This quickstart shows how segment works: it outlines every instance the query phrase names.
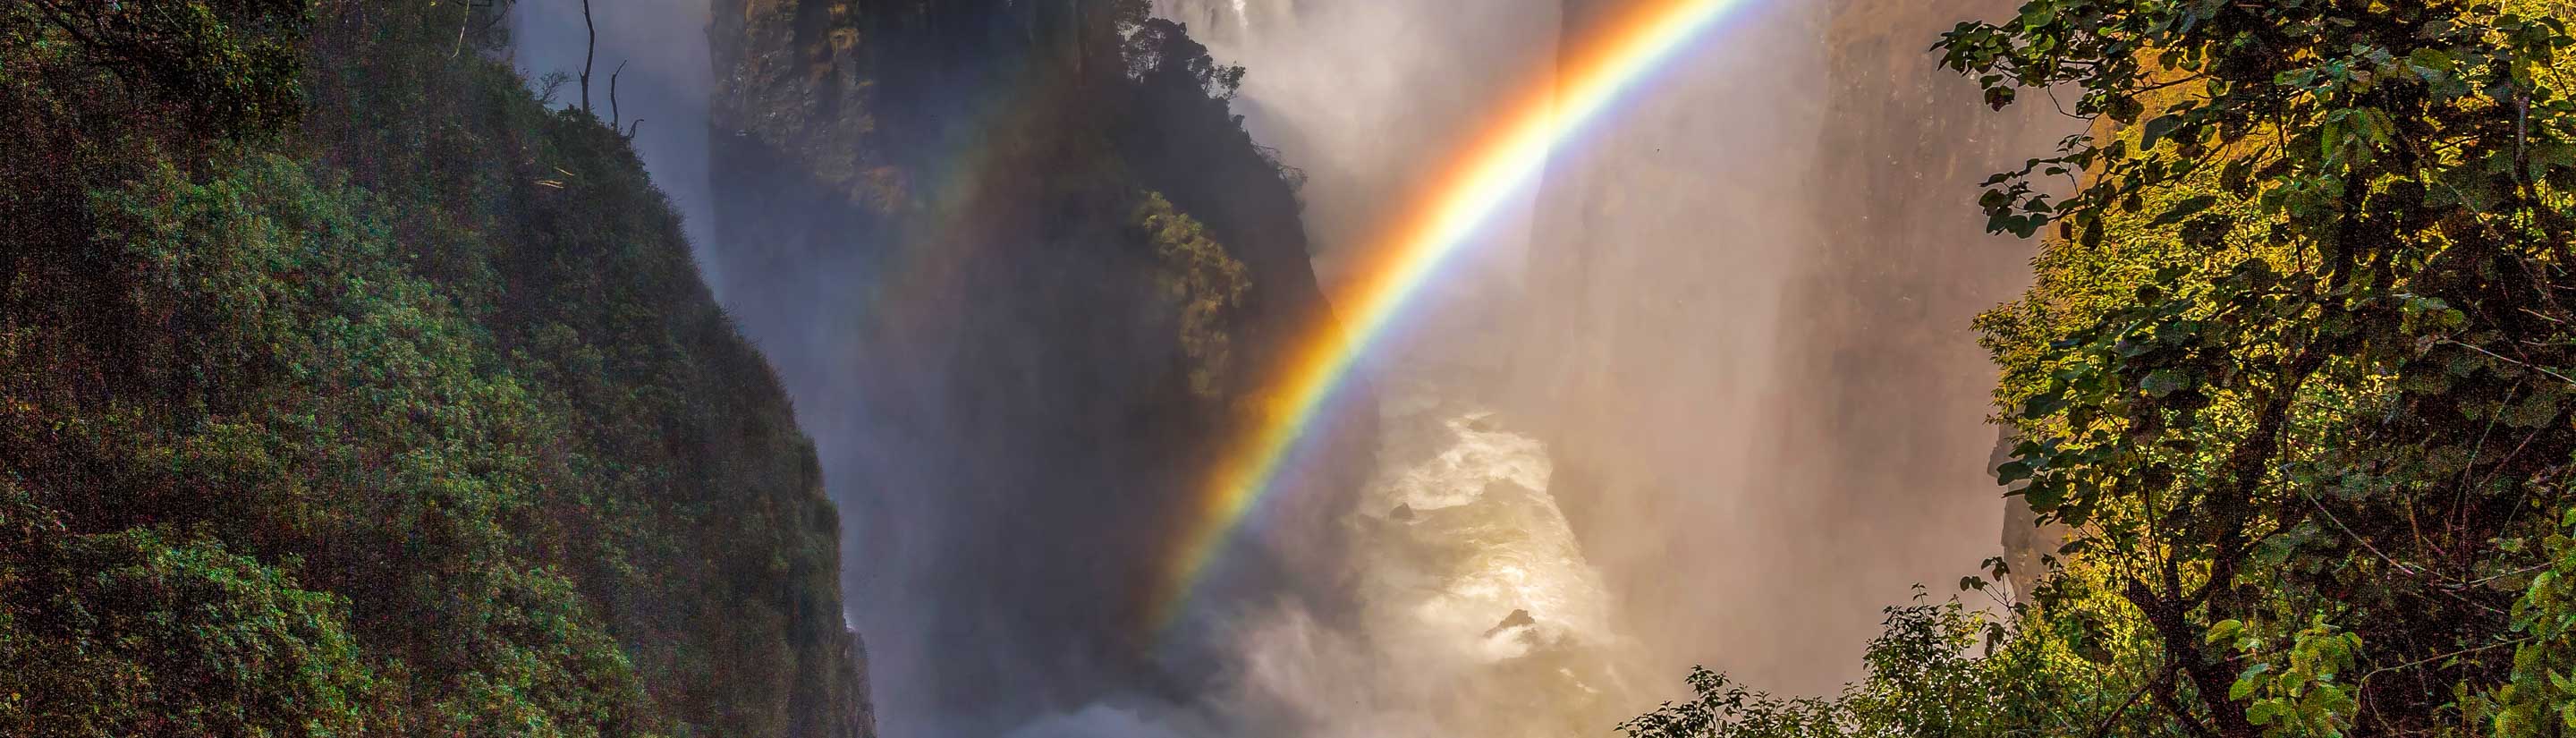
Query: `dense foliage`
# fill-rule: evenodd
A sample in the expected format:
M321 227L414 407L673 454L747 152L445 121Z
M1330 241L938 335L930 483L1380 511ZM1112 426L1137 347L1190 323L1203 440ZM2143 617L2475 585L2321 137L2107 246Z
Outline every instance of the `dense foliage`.
M2576 391L2576 263L2576 81L2563 9L2542 2L2295 0L2033 0L2004 23L1964 23L1939 42L1947 65L1976 79L1996 108L2039 97L2094 125L2050 155L1992 179L1982 203L1996 231L2050 236L2028 296L1980 320L2005 375L1997 396L2020 440L1999 473L2042 519L2072 531L2049 572L2009 572L2037 588L2031 603L1994 616L1930 605L1891 610L1890 631L1871 650L1872 675L1835 701L1785 702L1739 692L1713 674L1694 678L1701 696L1626 725L1638 736L1838 734L2280 736L2343 735L2560 735L2576 728L2576 610L2564 578L2576 572L2576 511L2567 495L2576 431L2566 407Z
M0 106L17 132L0 140L0 545L0 733L19 735L847 735L864 733L863 694L835 583L837 523L812 455L769 371L709 299L673 216L620 135L586 112L550 110L497 60L489 5L269 0L48 1L0 6Z

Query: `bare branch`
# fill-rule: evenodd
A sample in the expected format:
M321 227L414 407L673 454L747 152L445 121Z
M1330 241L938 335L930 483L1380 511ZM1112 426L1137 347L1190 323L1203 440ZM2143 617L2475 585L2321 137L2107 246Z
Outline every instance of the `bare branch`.
M589 93L596 42L596 32L592 17L590 0L581 0L583 17L587 37L585 51L585 58L583 70L579 78L582 96L582 109L586 112L593 112Z
M622 121L622 115L619 111L619 106L617 98L617 83L626 62L622 60L617 68L612 71L608 94L612 109L612 117L611 126L612 130L617 129Z

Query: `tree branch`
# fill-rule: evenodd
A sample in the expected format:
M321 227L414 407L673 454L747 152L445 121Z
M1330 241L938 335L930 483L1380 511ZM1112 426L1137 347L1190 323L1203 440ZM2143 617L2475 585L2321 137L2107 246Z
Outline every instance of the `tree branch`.
M596 33L592 18L590 0L581 0L586 33L585 62L579 79L582 97L582 109L586 112L593 112L589 91L595 53Z
M612 73L608 93L609 100L612 108L612 117L611 126L612 130L619 128L622 123L622 118L617 97L617 83L626 62L622 60Z

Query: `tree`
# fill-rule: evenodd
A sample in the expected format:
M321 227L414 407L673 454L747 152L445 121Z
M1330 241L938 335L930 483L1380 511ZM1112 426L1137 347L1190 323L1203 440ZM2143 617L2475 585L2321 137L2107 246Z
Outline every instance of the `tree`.
M14 666L0 672L0 729L14 735L143 735L286 736L363 734L382 719L389 701L345 626L346 603L332 595L298 589L290 577L212 542L173 542L142 528L111 534L77 534L5 479L0 479L0 657Z
M2012 375L2003 390L2025 438L2001 472L2043 517L2077 527L2074 551L2106 563L2106 585L2150 631L2147 643L2176 678L2154 682L2154 705L2193 734L2235 737L2300 729L2423 731L2477 717L2448 687L2476 693L2507 679L2519 621L2516 600L2565 506L2563 473L2576 438L2561 411L2571 383L2568 247L2576 232L2566 188L2576 181L2576 101L2569 100L2562 51L2576 41L2546 8L2497 2L2034 0L2005 24L1964 23L1938 43L1948 66L1975 77L1998 109L2029 94L2067 93L2094 131L1987 183L1989 229L2028 236L2056 225L2058 259L2120 263L2137 280L2097 290L2091 305L2025 303L1988 322ZM2063 177L2073 192L2054 200L2045 181Z
M1936 45L1948 67L1973 77L1996 109L2039 97L2090 125L2050 154L1990 179L1981 201L1992 231L2049 236L2028 295L1979 319L2004 376L1997 395L2021 441L1998 472L2041 516L2075 531L2046 576L2035 599L1988 630L1988 655L1909 675L1879 671L1789 730L1752 729L1740 718L1629 725L1635 736L1833 734L2300 736L2354 733L2557 735L2576 725L2576 602L2567 473L2576 442L2566 405L2576 390L2576 286L2568 275L2576 227L2576 112L2559 4L2492 0L2030 0L2003 23L1962 22ZM1892 622L1887 643L1942 644L1939 632ZM1736 715L1781 713L1779 701L1724 702Z
M191 131L220 136L271 132L294 121L301 111L295 80L301 69L301 46L310 24L310 0L124 0L116 3L87 0L29 0L21 7L0 11L0 44L13 57L23 50L48 48L45 37L54 33L70 40L73 58L118 80L125 92L165 106Z

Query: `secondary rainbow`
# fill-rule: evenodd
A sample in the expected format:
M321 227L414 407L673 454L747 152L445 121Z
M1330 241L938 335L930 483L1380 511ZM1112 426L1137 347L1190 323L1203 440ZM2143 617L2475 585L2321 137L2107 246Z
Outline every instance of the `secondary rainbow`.
M1331 295L1342 320L1308 328L1282 365L1272 368L1252 432L1234 441L1214 468L1188 517L1152 609L1156 628L1168 627L1231 533L1254 508L1358 358L1445 260L1544 168L1551 151L1734 8L1747 0L1631 0L1569 46L1551 79L1534 83L1441 171L1364 251L1353 277Z

